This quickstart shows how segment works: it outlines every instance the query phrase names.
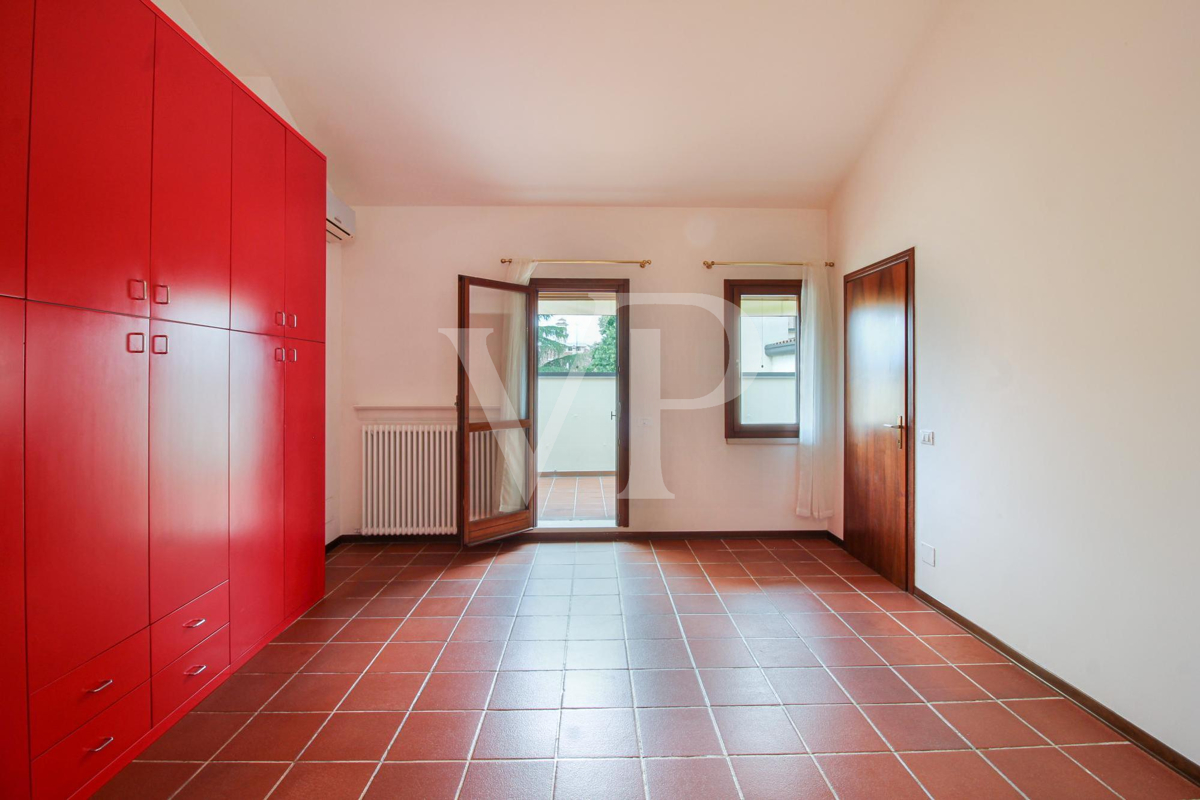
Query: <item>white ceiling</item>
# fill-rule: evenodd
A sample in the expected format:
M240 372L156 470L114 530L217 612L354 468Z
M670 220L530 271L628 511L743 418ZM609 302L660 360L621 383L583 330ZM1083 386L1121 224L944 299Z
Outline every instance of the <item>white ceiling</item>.
M331 185L353 205L549 204L760 207L823 207L860 152L944 0L337 0L182 0L216 55L239 76L271 75L303 132L328 155Z

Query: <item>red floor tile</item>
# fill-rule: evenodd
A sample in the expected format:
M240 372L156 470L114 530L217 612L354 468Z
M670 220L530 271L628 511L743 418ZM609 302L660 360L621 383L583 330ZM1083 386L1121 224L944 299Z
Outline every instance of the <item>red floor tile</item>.
M805 643L825 666L832 667L881 666L885 663L860 638L805 638Z
M748 640L747 644L759 665L763 667L815 667L820 666L820 662L804 642L798 639L766 639Z
M322 644L272 644L267 645L239 670L239 674L254 673L280 673L291 674L296 672L322 648Z
M645 794L642 770L639 762L635 759L618 759L612 760L591 759L558 761L554 796L555 800L590 800L600 797L610 800L644 800Z
M381 643L328 643L304 666L305 673L345 673L358 674L363 672L383 647Z
M1075 800L1110 799L1114 796L1105 786L1055 748L1042 748L989 750L985 757L1032 800L1061 800L1066 797Z
M690 707L706 705L695 670L636 670L632 672L634 700L638 707Z
M405 717L399 713L356 712L334 713L301 755L301 761L380 761Z
M961 667L962 672L988 692L1000 700L1013 699L1059 697L1059 693L1023 669L1013 664L1000 664L998 665L965 665Z
M850 700L827 671L821 668L800 668L796 669L767 669L763 671L784 704L816 704L849 703Z
M316 733L329 715L322 713L260 713L214 756L216 761L290 761L295 759Z
M372 672L426 672L431 669L443 647L441 642L396 642L384 646L368 670Z
M895 751L920 751L969 749L970 745L940 718L927 704L913 705L887 705L863 706L862 710Z
M512 711L490 711L485 714L472 759L533 759L554 757L559 723L559 712L555 710L516 710Z
M434 668L434 672L469 672L494 671L498 669L505 646L504 642L491 641L487 642L449 642L442 652Z
M555 769L554 761L480 761L469 764L459 800L495 800L511 798L515 800L551 798Z
M375 771L376 765L368 763L296 763L289 771L271 795L272 800L312 800L317 797L323 800L357 800Z
M216 797L225 800L262 800L288 768L289 764L241 763L210 763L198 772L175 796L178 800L211 800Z
M572 670L565 673L565 681L562 696L562 707L567 708L630 708L633 704L630 673L626 670Z
M348 692L359 676L352 674L298 674L265 705L265 711L282 712L298 712L333 711Z
M415 712L408 715L386 756L387 761L452 760L468 758L483 712Z
M787 710L809 751L813 753L836 753L885 752L889 749L860 710L852 704L824 705L788 706Z
M561 670L565 668L566 641L510 641L502 659L500 669L504 671L536 671Z
M167 800L202 767L201 763L178 763L137 761L127 766L112 780L100 789L93 797L97 800L127 800L132 797L141 800Z
M783 707L777 706L750 706L746 707L721 707L712 709L719 732L729 755L765 755L798 753L804 749Z
M832 800L833 796L811 757L791 755L787 756L774 756L734 757L730 759L740 787L745 797L757 800L794 800L799 797L808 800Z
M448 641L458 622L459 617L410 617L394 633L391 641L400 642L443 642Z
M138 757L141 761L207 761L241 729L252 718L250 713L205 713L194 711L186 715L142 753Z
M854 636L853 631L835 614L827 612L804 612L786 614L786 619L799 635L805 637L841 637Z
M637 711L643 756L652 757L721 755L721 747L707 709L701 708L644 708Z
M857 754L853 755L817 755L816 759L840 800L878 800L883 797L892 800L919 800L928 797L894 754Z
M926 752L922 753L905 753L901 757L922 784L936 800L943 798L970 798L974 800L1019 800L1021 795L988 763L975 752Z
M953 664L983 664L1008 662L1007 658L1001 654L974 637L967 635L960 636L922 636L924 642Z
M1047 744L1046 739L1007 708L997 702L938 703L933 707L976 748L1043 746Z
M918 638L913 636L888 636L876 637L864 637L863 641L882 658L885 663L891 665L942 665L947 662L944 658Z
M740 797L731 774L729 762L723 758L707 759L659 759L646 761L646 778L652 800L696 800L701 797L707 800L732 800Z
M407 711L411 706L426 677L425 673L368 673L361 676L358 682L343 701L340 710L349 711Z
M558 709L562 700L563 690L563 671L515 671L498 673L489 703L489 709L506 710L539 709Z
M460 673L441 673L435 672L429 676L414 705L414 710L423 711L464 710L484 709L496 674L492 672Z
M779 700L760 669L742 669L700 670L700 677L710 704L716 706L778 705Z
M679 669L692 667L687 646L682 639L660 640L629 640L627 644L629 665L631 669Z
M1182 800L1200 797L1200 787L1192 783L1154 759L1138 748L1129 744L1113 745L1089 745L1065 747L1065 752L1093 774L1128 800Z
M990 699L988 694L956 668L948 666L898 666L895 671L918 692L927 702L950 701L965 701Z
M331 640L335 642L378 642L383 643L389 641L400 627L402 620L398 618L356 618L347 622Z
M856 704L907 703L919 702L920 698L889 668L879 667L844 667L829 670Z
M558 742L558 756L562 758L633 757L638 756L637 737L634 713L631 709L563 709L561 719L561 726Z
M687 645L698 668L732 668L756 666L754 658L747 646L741 639L701 639L688 641Z
M424 800L454 800L466 767L466 761L455 762L417 763L386 763L381 765L364 796L364 800L393 800L404 797L420 798Z
M1004 702L1007 707L1056 744L1087 744L1125 741L1122 737L1098 719L1069 700L1063 699L1040 699L1036 700L1013 700Z

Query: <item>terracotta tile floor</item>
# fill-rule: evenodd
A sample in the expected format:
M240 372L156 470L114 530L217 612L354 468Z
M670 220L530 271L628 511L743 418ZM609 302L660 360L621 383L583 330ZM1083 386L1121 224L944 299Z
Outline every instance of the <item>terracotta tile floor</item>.
M1200 790L1144 754L1090 715L917 600L896 590L830 542L802 540L740 540L642 543L514 544L465 552L448 544L356 544L340 547L328 557L328 596L116 777L98 796L108 798L688 798L1196 798Z
M616 506L615 475L591 476L545 476L538 477L539 521L544 523L569 520L588 521L615 520Z

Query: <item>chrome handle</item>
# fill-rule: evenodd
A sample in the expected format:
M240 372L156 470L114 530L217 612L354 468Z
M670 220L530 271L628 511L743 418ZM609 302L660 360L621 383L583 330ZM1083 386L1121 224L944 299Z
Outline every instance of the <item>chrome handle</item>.
M298 315L294 314L290 314L290 327L294 328L298 328Z
M286 313L283 311L277 311L275 315L275 320L277 325L282 327L286 326Z
M148 287L148 281L137 279L129 279L128 284L130 298L134 300L143 301L147 299Z
M112 685L115 681L112 679L107 679L97 686L91 689L86 690L86 693L95 694L100 692Z
M190 629L194 629L199 627L206 623L206 618L199 618L191 621L187 623L185 623L184 627Z
M293 347L290 351L290 361L294 363L298 361L298 350Z
M169 354L169 343L168 336L160 334L151 337L151 350L153 354Z
M97 753L103 750L115 741L114 736L108 736L98 745L92 748L88 748L88 752Z
M207 665L195 665L183 673L187 676L196 676L202 673L207 670Z
M127 336L127 351L131 353L145 353L145 338L143 333L129 333Z
M283 363L286 359L285 354L285 349L281 347L277 347L275 350L275 360Z
M904 419L903 415L899 415L897 424L889 424L885 423L883 427L897 430L898 442L898 448L903 450L904 444Z
M159 304L166 305L170 303L170 289L169 285L159 284L155 286L154 303ZM162 294L164 298L163 300L159 300L160 293L160 289L164 290Z

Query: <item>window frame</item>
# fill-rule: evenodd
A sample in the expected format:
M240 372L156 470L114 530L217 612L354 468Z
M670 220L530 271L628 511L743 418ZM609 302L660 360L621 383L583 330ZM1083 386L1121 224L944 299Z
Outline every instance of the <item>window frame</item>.
M730 373L731 358L740 359L740 325L741 301L743 296L784 296L797 298L796 401L797 419L799 415L800 368L800 312L802 300L803 280L791 280L725 279L724 284L725 314L724 361L725 409L725 439L797 439L799 435L799 420L794 424L744 424L740 422L741 398L741 374L740 364Z

